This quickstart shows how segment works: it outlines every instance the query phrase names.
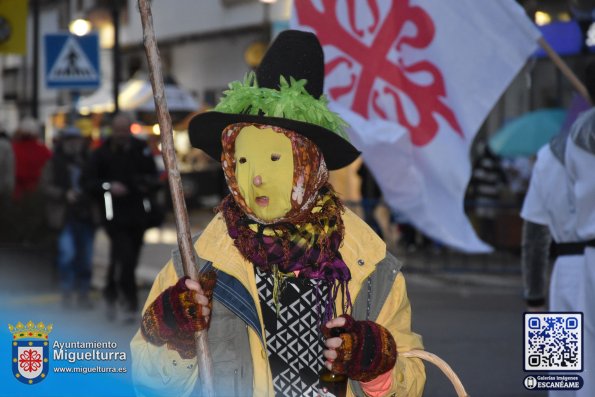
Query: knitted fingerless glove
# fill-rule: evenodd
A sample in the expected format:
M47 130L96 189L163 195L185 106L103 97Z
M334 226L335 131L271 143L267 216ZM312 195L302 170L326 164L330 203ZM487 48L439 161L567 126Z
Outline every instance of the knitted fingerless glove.
M336 349L338 357L332 363L332 373L345 374L351 379L364 382L368 382L393 368L396 362L397 355L396 344L392 335L387 329L380 325L371 321L355 321L350 315L342 315L346 320L345 326L341 328L346 331L338 335L342 340L341 346ZM331 331L337 328L329 329L323 324L322 333L326 339L334 336Z
M185 282L189 277L181 277L176 284L162 292L147 308L143 316L141 324L141 332L145 340L152 344L159 346L166 344L169 349L176 350L182 358L188 359L196 356L194 333L208 328L210 319L202 315L202 306L197 303L195 299L196 292L187 288ZM216 274L213 270L200 275L199 281L205 295L209 301L208 308L212 309L212 296L216 281Z

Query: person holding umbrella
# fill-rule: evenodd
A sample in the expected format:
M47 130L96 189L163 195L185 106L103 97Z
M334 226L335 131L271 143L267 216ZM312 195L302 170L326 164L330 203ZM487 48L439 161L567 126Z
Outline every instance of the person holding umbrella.
M343 134L344 122L327 108L323 92L324 64L322 49L315 34L288 30L280 34L267 53L255 75L251 75L243 82L233 82L215 111L197 115L189 125L190 142L221 162L231 192L223 201L216 216L196 240L195 247L202 275L200 284L183 278L179 253L159 272L145 304L141 326L131 343L134 384L139 395L190 395L198 379L193 333L208 328L209 348L212 355L216 395L317 395L325 392L318 375L324 367L349 379L348 395L421 395L426 378L422 361L400 354L421 347L421 338L410 330L410 307L399 262L387 251L384 243L366 224L343 205L328 183L328 171L346 166L360 155Z

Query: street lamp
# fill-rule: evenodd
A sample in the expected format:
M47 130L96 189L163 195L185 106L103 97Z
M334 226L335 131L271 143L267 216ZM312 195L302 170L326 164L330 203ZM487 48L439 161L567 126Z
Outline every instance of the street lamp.
M74 34L79 35L88 28L87 33L93 26L99 31L100 43L102 49L112 48L112 95L114 107L113 112L119 112L119 84L121 75L120 64L120 57L121 59L119 36L120 24L120 9L125 4L125 0L103 0L96 6L88 10L85 14L89 19L79 19L75 20L69 25L70 31Z
M546 25L550 23L552 19L551 15L544 11L537 11L535 14L535 23L540 26Z
M92 27L90 21L86 19L80 18L73 20L69 25L69 31L73 34L77 35L78 36L83 36L89 33L90 32Z

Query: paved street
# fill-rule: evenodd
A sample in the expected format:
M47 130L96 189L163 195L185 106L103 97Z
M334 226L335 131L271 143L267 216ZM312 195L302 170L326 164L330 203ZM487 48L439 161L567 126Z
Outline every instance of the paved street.
M492 285L486 285L479 283L467 284L466 277L460 276L439 279L429 276L409 275L409 294L412 302L413 318L413 328L423 336L426 349L444 358L459 375L471 396L495 397L512 396L540 396L540 393L526 391L522 385L524 374L522 367L522 315L524 307L519 295L520 284L517 279L510 277L494 277L498 281ZM446 378L433 368L429 369L425 396L443 396L454 395ZM500 285L500 281L507 281L506 285Z
M405 269L413 312L413 329L422 335L427 349L445 359L460 376L471 396L496 397L543 396L539 393L525 391L522 385L524 374L522 370L522 323L523 303L520 297L520 277L514 274L482 275L476 273L415 271L415 258L409 258L412 264L410 270ZM90 311L62 309L55 285L56 276L48 252L12 249L0 249L0 264L3 274L0 283L3 317L9 313L11 318L0 318L2 324L26 321L30 318L46 318L82 338L112 340L125 350L137 326L106 322L98 292L94 294L95 308ZM175 233L173 225L169 224L160 231L148 231L138 273L139 282L142 286L143 302L154 276L168 259L170 251L175 244ZM455 396L454 392L445 377L429 365L425 397ZM108 255L107 237L100 231L96 239L94 286L100 289ZM206 212L192 216L193 230L203 228L211 215ZM432 255L431 260L440 261L444 257Z

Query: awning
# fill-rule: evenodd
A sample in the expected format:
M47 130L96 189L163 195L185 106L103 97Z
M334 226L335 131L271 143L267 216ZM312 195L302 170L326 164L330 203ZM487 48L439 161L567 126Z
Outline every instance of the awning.
M118 100L120 110L127 111L154 112L155 109L151 85L147 80L134 78L125 83L121 84ZM113 95L112 90L110 85L102 85L99 89L92 94L88 96L80 98L77 104L77 110L82 114L110 112L114 111ZM169 110L172 112L193 112L198 110L198 104L189 92L173 84L166 84L164 88Z

